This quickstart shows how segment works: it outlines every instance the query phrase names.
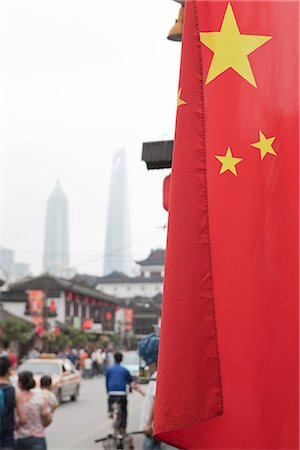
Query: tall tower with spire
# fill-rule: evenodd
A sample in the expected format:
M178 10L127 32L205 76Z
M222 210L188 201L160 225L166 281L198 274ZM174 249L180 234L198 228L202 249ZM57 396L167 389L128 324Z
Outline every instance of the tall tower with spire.
M121 149L114 154L111 178L108 209L107 214L105 251L104 266L104 276L114 271L118 271L130 274L132 264L130 242L130 229L129 210L127 186L126 159L125 150Z
M47 204L46 221L44 245L44 256L43 263L44 271L63 276L67 271L69 267L69 234L68 211L68 201L66 196L62 190L58 179L56 185L49 198Z

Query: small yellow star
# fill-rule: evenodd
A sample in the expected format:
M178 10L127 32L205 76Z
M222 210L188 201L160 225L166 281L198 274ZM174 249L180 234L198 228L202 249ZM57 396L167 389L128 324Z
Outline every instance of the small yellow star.
M252 144L250 145L253 147L260 149L260 153L261 159L262 161L268 152L269 153L275 156L277 156L276 152L272 146L273 143L276 138L276 136L275 136L268 138L259 130L259 141Z
M186 101L185 103L185 101L181 99L181 95L182 89L181 87L178 92L177 99L177 107L178 107L187 103Z
M231 68L254 87L257 87L248 56L250 54L271 39L271 36L253 35L241 34L231 5L232 4L228 3L221 27L219 32L200 32L200 41L214 53L209 69L206 81L206 85L228 69Z
M219 174L222 174L228 170L234 174L236 177L238 174L235 166L244 159L242 158L237 158L232 156L232 153L230 147L228 147L226 153L226 155L224 156L215 155L215 158L219 160L222 164Z

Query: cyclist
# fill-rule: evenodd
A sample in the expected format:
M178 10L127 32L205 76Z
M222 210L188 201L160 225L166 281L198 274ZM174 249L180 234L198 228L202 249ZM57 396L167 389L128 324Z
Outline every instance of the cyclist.
M114 355L115 364L107 369L106 378L106 385L108 396L108 405L110 416L112 418L113 406L115 402L119 403L121 412L120 429L119 428L120 434L125 434L127 422L127 386L131 386L133 380L128 370L120 365L123 358L122 353L118 352Z

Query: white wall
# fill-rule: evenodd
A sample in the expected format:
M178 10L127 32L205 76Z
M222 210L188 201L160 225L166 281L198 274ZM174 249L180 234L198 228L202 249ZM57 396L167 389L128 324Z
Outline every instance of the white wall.
M121 298L133 298L137 296L146 297L152 297L163 291L163 283L146 283L110 283L100 284L95 288L109 295L112 295Z
M48 297L47 300L47 305L50 306L51 299L52 300L54 300L56 304L56 309L57 315L54 319L60 322L65 323L65 295L62 291L60 297Z
M141 266L141 272L146 276L151 273L160 273L162 277L163 275L164 277L164 266L162 265L151 265L153 266L148 265L146 266Z
M25 309L26 303L24 302L8 302L2 301L3 307L6 311L20 318L30 321L30 320L29 316L25 316Z

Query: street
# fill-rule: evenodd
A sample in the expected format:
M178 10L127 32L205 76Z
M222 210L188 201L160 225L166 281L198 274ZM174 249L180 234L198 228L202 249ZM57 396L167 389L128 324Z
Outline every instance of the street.
M80 396L77 402L65 402L55 411L53 423L46 430L47 443L49 450L60 449L77 449L84 450L102 448L102 443L96 444L93 440L106 436L111 430L111 421L107 416L107 397L105 387L105 377L101 376L88 380L82 380ZM140 394L134 392L128 396L128 431L134 431L138 430L140 409L143 398ZM135 437L135 449L141 450L141 436Z

